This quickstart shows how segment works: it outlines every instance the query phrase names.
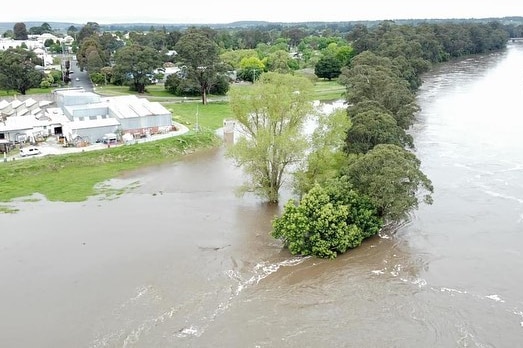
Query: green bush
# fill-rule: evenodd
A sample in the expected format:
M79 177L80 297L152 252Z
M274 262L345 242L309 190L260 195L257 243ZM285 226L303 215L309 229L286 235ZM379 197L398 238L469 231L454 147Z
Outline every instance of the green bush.
M368 200L351 189L350 185L345 178L339 178L329 182L326 186L315 185L301 200L298 205L292 198L286 204L282 215L273 220L273 227L272 236L281 240L293 255L312 255L322 258L332 258L360 245L364 239L376 234L382 228L382 221L378 216L376 210Z

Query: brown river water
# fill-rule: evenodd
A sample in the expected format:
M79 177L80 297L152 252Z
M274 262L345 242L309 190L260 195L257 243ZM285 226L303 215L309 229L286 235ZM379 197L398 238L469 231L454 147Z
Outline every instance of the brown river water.
M393 234L384 234L368 240L360 247L334 260L293 257L268 235L272 219L289 196L285 191L280 207L268 205L251 196L237 197L233 191L242 181L242 172L224 157L224 147L189 155L179 162L136 172L109 182L114 188L130 188L118 198L94 197L82 203L57 203L40 200L20 200L12 204L21 210L16 214L0 214L0 347L456 347L523 347L523 58L523 44L511 43L505 51L440 65L425 77L417 99L422 109L412 130L419 160L435 186L434 205L422 205L410 215L412 220Z

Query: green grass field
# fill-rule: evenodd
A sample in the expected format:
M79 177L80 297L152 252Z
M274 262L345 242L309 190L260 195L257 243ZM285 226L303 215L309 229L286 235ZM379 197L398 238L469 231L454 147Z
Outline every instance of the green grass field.
M52 201L82 201L95 194L104 193L97 185L104 181L119 176L125 172L130 171L146 166L174 161L182 155L195 150L214 146L221 141L212 131L201 131L151 142L114 147L114 148L63 155L48 156L0 163L0 202L8 202L15 198L29 196L36 192L40 193Z

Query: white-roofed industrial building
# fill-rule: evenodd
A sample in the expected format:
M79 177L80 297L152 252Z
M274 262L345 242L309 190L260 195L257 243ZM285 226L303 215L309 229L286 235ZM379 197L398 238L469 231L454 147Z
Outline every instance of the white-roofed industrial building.
M48 136L53 135L61 136L67 143L75 143L79 138L84 143L93 143L102 138L109 133L114 133L121 137L125 134L129 134L136 138L158 133L163 133L173 130L172 113L159 103L132 95L127 96L103 97L97 94L79 89L58 89L53 92L51 101L44 101L36 102L30 98L24 101L14 100L10 102L0 100L0 139L4 142L16 143L23 139L34 139L36 135Z

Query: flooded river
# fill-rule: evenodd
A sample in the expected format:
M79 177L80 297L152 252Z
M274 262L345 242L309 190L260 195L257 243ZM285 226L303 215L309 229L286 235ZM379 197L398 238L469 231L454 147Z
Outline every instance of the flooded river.
M426 75L418 99L422 110L412 130L422 168L435 185L434 204L414 211L410 222L394 234L374 237L357 249L334 260L292 257L269 234L271 220L280 208L261 203L255 196L235 197L234 190L242 181L242 172L224 157L224 147L190 155L178 163L146 170L109 182L114 187L128 187L128 192L117 198L98 196L81 203L52 203L42 200L18 201L19 213L0 215L0 310L0 346L5 347L448 347L517 347L523 342L523 116L523 44L510 44L506 51L445 64Z

